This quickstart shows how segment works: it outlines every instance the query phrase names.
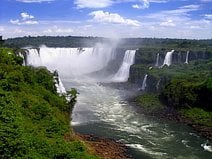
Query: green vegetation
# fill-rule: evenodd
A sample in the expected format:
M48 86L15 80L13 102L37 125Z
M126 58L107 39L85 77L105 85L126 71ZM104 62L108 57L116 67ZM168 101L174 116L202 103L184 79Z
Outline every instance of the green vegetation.
M130 81L141 84L145 74L149 74L148 75L147 85L145 94L137 98L137 102L142 106L151 110L161 108L161 102L166 106L174 108L178 111L184 116L192 120L194 124L200 124L211 128L212 112L212 106L211 108L212 99L210 98L212 95L212 58L211 45L212 44L208 43L204 45L200 42L194 42L185 41L179 44L175 44L170 41L170 43L166 45L161 44L161 46L145 46L139 49L136 54L136 63L131 67L130 74ZM177 50L172 57L173 64L169 67L165 66L162 68L158 68L154 66L157 54L160 53L160 60L159 62L161 66L166 52L173 49ZM186 55L186 50L190 50L189 59L189 64L184 64ZM192 48L192 47L195 43L197 45ZM181 48L174 48L179 46Z
M95 44L99 42L105 42L103 43L110 42L110 40L109 39L97 37L89 37L71 36L59 36L55 37L51 36L43 36L33 37L30 36L26 37L19 37L11 39L7 39L5 42L5 45L9 47L17 48L29 46L34 47L38 47L42 45L45 45L49 47L91 47L95 45Z
M159 95L157 94L150 93L146 93L142 95L137 97L136 100L137 103L143 108L144 108L148 111L152 111L158 109L164 108L164 105L160 102L159 97Z
M211 73L209 78L205 75L199 76L193 76L187 77L190 75L189 74L181 77L185 77L184 79L174 78L172 79L170 83L165 86L161 93L160 98L167 106L172 107L173 107L178 110L181 114L187 118L192 120L194 124L198 124L209 127L212 127L212 106L211 108L212 99L210 98L212 94L212 82Z
M161 52L170 49L176 49L180 48L180 51L187 51L187 49L191 50L192 49L198 51L212 51L212 41L211 39L207 40L195 40L181 39L155 38L122 38L124 39L119 39L119 41L115 41L118 45L118 47L125 48L130 49L128 48L132 48L136 49L141 47L142 45L142 49L150 49L161 50ZM34 37L28 36L26 37L20 37L11 39L7 39L5 42L6 45L10 47L24 47L29 46L38 47L41 45L45 45L49 47L90 47L94 46L97 42L112 43L110 42L114 43L114 41L110 39L106 38L98 37L94 37L66 36L40 36Z
M83 143L74 138L70 128L70 110L73 106L73 102L68 104L64 96L60 96L56 93L55 82L51 73L44 68L40 68L26 67L22 66L23 59L14 54L14 50L7 48L0 48L0 49L0 129L0 158L4 159L11 158L25 158L40 159L51 158L58 159L73 158L86 159L97 158L88 154L88 153ZM76 96L76 91L73 90L68 92Z
M195 123L200 125L204 125L210 127L212 127L212 112L209 112L204 110L200 108L192 108L188 109L183 109L180 111L182 115L190 119Z

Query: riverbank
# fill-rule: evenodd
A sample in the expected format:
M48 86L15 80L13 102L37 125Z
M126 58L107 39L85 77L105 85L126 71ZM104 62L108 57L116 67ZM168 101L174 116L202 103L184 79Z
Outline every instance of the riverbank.
M204 125L197 121L196 121L190 117L190 118L183 114L185 114L182 110L178 110L172 107L169 107L161 103L157 94L142 94L144 95L139 95L136 97L129 100L128 100L131 104L135 106L139 112L145 114L145 115L155 117L159 119L171 120L172 121L183 123L193 128L197 133L211 141L212 141L212 127ZM183 111L189 111L189 109L185 110ZM197 115L199 115L200 116L201 115L197 113ZM199 117L200 119L202 118L200 117Z
M123 144L112 139L106 138L102 138L92 135L85 135L77 133L75 135L79 140L84 142L90 153L100 157L100 158L105 159L132 159L132 158L128 153L127 147Z

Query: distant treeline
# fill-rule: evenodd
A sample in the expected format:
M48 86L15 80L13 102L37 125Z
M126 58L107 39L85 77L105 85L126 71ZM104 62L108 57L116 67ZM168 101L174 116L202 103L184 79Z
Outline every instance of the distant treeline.
M100 37L91 37L69 36L55 36L57 37L49 36L39 36L35 37L27 36L28 37L23 37L13 38L5 40L5 45L11 47L24 47L29 46L38 47L41 45L45 45L49 47L91 47L95 45L95 44L99 42L108 43L118 42L119 47L129 48L150 47L154 46L155 47L160 46L178 48L188 48L197 47L211 49L212 47L212 39L204 40L192 40L182 39L154 38L124 38L117 41L112 40L112 39Z
M67 37L61 36L54 37L50 36L43 36L33 37L30 36L26 37L21 37L10 39L5 40L5 45L11 47L15 48L20 47L38 47L42 45L45 45L49 47L91 47L95 45L96 43L100 42L104 42L104 43L109 41L109 39L97 37L80 37L74 36L76 37L70 36L65 36Z

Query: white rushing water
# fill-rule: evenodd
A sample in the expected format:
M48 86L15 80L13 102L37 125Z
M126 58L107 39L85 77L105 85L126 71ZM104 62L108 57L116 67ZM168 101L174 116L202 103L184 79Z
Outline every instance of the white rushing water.
M55 84L57 91L58 94L61 95L65 95L67 93L65 88L58 74L56 77L54 77L56 84Z
M156 61L155 66L158 67L159 65L159 60L160 54L158 52L156 59Z
M80 49L76 48L44 48L40 48L40 51L33 49L29 49L29 53L27 57L28 64L35 66L45 66L52 71L57 70L61 78L63 85L58 84L58 88L61 87L62 93L65 86L66 91L74 87L79 93L76 104L73 110L71 124L75 131L86 134L92 134L100 136L112 138L122 142L133 149L134 159L145 159L154 158L158 159L181 158L191 158L200 159L200 156L204 156L205 158L209 158L210 145L200 145L207 142L205 140L193 135L193 132L187 127L181 125L169 124L168 121L164 123L159 121L158 119L148 118L141 113L136 112L133 106L131 106L125 99L125 95L127 97L133 93L131 90L124 90L115 88L101 83L95 77L91 77L86 74L93 71L100 70L108 64L114 57L112 49L104 48L84 48ZM135 51L129 50L125 54L123 61L129 65L133 63ZM122 71L126 73L120 74L125 80L128 75L128 71ZM145 75L143 83L146 83L147 75ZM122 64L119 70L123 68Z
M170 66L172 63L172 55L174 52L174 50L171 51L166 53L166 54L163 65L161 66L166 66L164 65Z
M143 90L144 91L147 86L147 79L148 75L146 74L144 77L142 84L141 90Z
M19 56L23 58L24 59L25 59L24 55L20 52L19 51L18 56ZM23 60L23 66L26 66L25 60Z
M187 51L186 56L185 64L188 64L189 52L190 51Z
M42 47L38 50L39 49L30 49L28 50L29 52L27 56L27 65L42 66L46 66L50 71L59 70L60 75L71 77L69 76L76 76L86 74L100 70L106 66L110 60L114 58L114 52L112 48L110 47L98 45L99 46L97 46L93 48L54 48ZM57 62L60 61L62 62Z
M122 65L121 66L118 71L114 76L112 79L113 82L126 82L128 80L129 76L130 67L133 63L134 65L134 61L136 50L126 50Z

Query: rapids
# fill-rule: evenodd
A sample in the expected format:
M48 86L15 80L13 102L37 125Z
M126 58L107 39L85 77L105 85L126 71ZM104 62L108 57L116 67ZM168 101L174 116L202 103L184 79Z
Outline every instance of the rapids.
M155 117L148 117L136 110L135 107L129 104L126 99L135 92L133 89L119 89L112 85L103 84L101 80L96 77L89 76L90 73L101 70L108 65L111 60L116 60L117 56L114 55L114 49L99 45L95 48L52 48L42 47L38 49L29 49L27 56L27 65L40 66L45 66L52 71L57 70L61 80L66 90L75 87L79 93L76 104L73 110L71 118L71 125L75 131L85 134L93 134L102 137L107 137L112 138L125 144L128 146L133 157L139 159L149 159L153 158L160 159L168 159L172 158L181 159L207 159L211 158L211 147L206 139L195 134L192 129L184 125L169 121L159 120ZM115 74L111 75L111 82L115 82L114 77L120 82L125 81L129 75L130 64L133 64L135 51L122 52L126 54L122 60L123 62ZM171 60L170 62L172 52L169 52L164 63L170 66ZM124 71L123 69L129 69Z

